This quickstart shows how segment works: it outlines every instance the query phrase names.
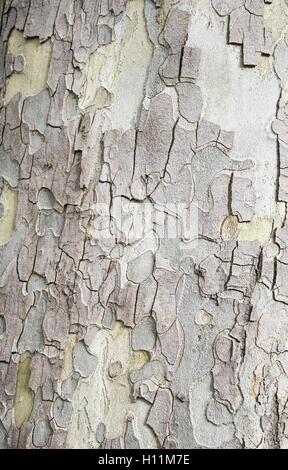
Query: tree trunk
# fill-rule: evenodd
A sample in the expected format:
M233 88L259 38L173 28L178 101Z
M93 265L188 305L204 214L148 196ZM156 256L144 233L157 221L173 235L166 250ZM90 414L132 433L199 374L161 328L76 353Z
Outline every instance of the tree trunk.
M103 0L8 0L1 2L0 211L0 448L188 448L288 448L288 250L288 223L285 210L288 200L287 79L288 75L287 6L283 0Z

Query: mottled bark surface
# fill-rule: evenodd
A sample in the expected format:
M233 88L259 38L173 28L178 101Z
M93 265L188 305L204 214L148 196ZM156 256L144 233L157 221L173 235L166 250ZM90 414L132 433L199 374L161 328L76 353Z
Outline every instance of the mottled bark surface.
M288 200L288 12L285 0L165 0L7 0L1 2L0 85L1 89L0 128L0 448L283 448L288 448L288 220L285 213Z

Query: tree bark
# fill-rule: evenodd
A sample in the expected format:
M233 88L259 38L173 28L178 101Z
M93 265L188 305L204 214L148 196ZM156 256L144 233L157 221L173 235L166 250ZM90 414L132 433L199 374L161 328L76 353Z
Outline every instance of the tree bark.
M288 448L288 426L288 311L287 132L288 10L284 0L109 0L8 0L1 2L0 90L0 448L179 448Z

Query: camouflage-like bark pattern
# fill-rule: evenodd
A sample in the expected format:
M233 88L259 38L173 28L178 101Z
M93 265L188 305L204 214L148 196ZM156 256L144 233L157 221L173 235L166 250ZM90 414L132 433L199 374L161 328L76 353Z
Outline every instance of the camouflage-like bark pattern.
M1 2L0 80L1 84L0 143L0 448L288 448L288 224L286 214L288 198L288 114L287 110L288 44L288 9L283 0L107 0L8 0Z

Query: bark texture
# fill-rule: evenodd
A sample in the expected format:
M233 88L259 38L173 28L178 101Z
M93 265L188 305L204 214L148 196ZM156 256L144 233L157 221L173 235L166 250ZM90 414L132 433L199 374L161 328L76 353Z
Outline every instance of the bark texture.
M288 198L288 10L284 0L7 0L1 2L0 82L1 92L0 125L0 448L288 448L288 220L286 215Z

